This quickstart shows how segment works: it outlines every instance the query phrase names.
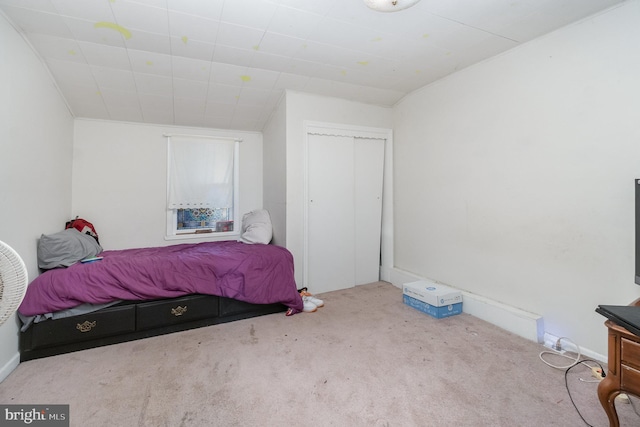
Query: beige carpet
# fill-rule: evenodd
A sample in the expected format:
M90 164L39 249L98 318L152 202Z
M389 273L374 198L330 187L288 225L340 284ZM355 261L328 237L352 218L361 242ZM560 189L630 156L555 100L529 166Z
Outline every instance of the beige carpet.
M315 313L303 313L290 317L276 314L153 338L25 362L0 384L0 402L7 404L70 404L71 426L290 426L586 426L571 402L564 383L564 370L551 369L538 358L544 348L466 314L437 320L403 304L400 290L384 281L321 295L326 305ZM609 425L596 397L597 383L592 382L587 367L579 367L569 372L569 387L578 408L589 424L597 426ZM630 404L620 404L621 426L639 426L640 420Z

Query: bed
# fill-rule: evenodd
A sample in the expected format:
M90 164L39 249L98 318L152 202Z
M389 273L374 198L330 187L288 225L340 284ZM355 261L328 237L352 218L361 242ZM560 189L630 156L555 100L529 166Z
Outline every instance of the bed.
M302 312L303 304L295 283L293 256L286 248L268 244L249 244L238 241L220 241L147 248L101 251L98 257L89 257L89 262L78 262L45 271L31 282L18 312L23 325L20 335L20 349L22 361L199 327L284 311L288 315Z

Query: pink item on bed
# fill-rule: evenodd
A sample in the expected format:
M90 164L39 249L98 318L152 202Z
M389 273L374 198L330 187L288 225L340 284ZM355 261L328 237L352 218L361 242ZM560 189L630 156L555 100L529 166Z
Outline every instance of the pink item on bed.
M176 297L189 294L204 294L221 296L257 304L280 303L298 312L302 311L303 305L295 283L293 256L287 249L273 245L251 245L233 241L222 241L149 248L103 251L100 260L88 263L77 263L69 267L46 271L31 282L19 310L22 315L29 316L54 312L74 307L84 303L99 304L119 300L145 300Z

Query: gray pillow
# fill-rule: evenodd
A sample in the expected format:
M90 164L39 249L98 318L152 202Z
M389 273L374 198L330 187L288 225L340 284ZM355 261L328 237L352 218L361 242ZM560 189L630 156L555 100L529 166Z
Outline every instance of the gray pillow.
M85 258L96 256L103 250L95 239L89 235L81 233L76 228L70 228L57 233L49 235L42 235L38 243L37 254L39 267L46 270L61 267L67 267Z

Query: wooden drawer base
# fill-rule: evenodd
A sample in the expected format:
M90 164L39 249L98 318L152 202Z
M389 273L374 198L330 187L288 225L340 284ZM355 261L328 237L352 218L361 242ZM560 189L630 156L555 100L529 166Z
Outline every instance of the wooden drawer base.
M217 317L219 312L219 297L206 295L191 295L185 297L167 300L162 300L137 304L136 307L136 330L150 329L197 320L205 318Z

